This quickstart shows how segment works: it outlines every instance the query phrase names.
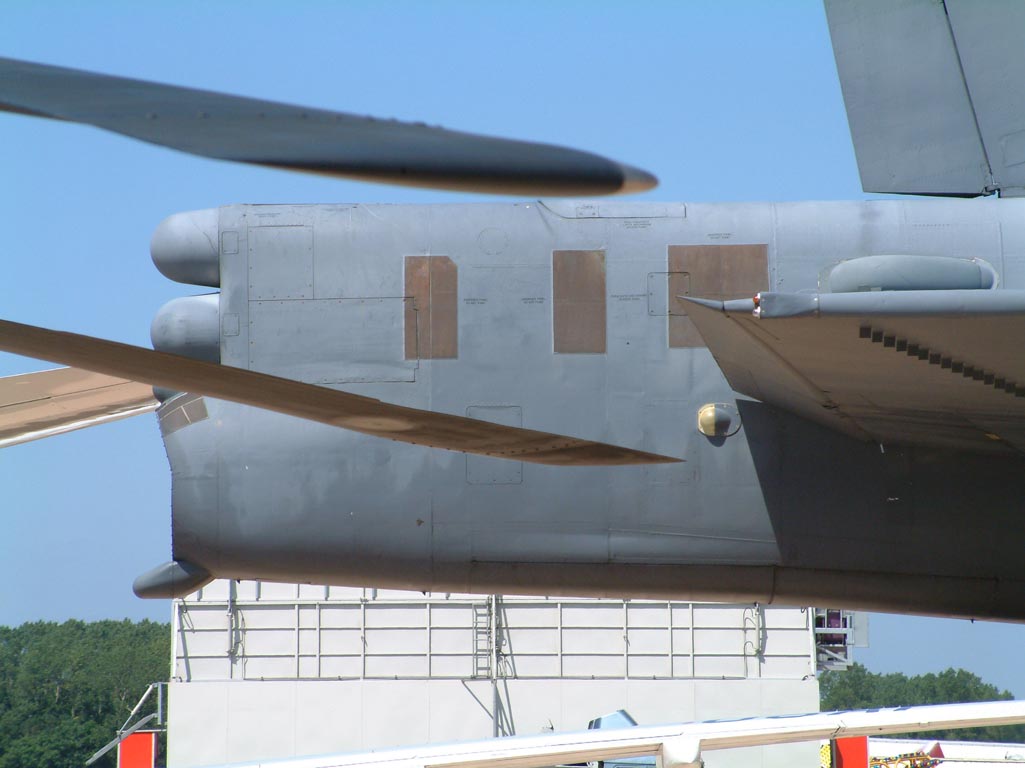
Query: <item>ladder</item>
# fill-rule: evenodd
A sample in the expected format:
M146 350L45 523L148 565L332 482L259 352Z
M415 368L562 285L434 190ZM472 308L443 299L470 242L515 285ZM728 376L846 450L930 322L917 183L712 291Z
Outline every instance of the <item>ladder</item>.
M492 673L493 619L492 602L489 598L486 602L479 603L473 602L473 627L474 657L473 678L482 679L490 678Z

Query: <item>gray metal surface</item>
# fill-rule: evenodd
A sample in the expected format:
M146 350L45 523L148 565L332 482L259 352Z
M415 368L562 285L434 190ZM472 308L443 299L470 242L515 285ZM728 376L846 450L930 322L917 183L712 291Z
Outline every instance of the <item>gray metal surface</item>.
M825 0L828 21L863 186L866 191L965 196L987 194L998 189L1005 196L1025 193L1025 64L1018 52L1025 33L1025 6L1012 0L914 0L896 3L889 0Z
M137 596L145 598L168 598L180 594L196 590L209 583L213 577L206 569L183 561L168 561L138 576L133 583L133 590Z
M327 402L359 405L355 417L408 413L450 425L450 414L475 414L486 433L541 429L687 460L681 464L613 467L482 466L464 455L432 450L195 395L170 399L159 412L173 479L173 557L218 576L453 591L739 600L800 605L840 601L845 607L1007 619L1025 619L1025 575L1018 548L1025 532L1020 506L1025 490L1020 450L995 455L956 439L942 449L916 439L950 426L912 413L882 409L894 428L884 449L809 422L791 401L752 402L737 396L704 346L672 346L678 287L710 285L718 296L750 295L766 285L800 310L831 303L850 304L851 342L884 352L889 363L932 368L958 386L975 387L984 408L968 414L975 435L999 435L1011 450L1023 445L1004 406L988 410L984 397L1019 402L992 382L969 380L861 337L860 313L896 304L961 317L942 334L966 354L980 354L1017 367L1020 332L1016 313L1025 278L1025 200L690 205L667 217L664 206L632 206L630 218L562 215L544 203L436 206L228 206L219 210L221 367L4 323L22 351L71 348L84 365L119 358L136 375L186 390L196 382L205 391L281 407L284 402L339 424ZM334 345L322 312L340 303L404 297L409 255L444 254L456 279L455 357L417 359L414 377L312 386L246 371L273 357L281 375L302 379L312 361L341 380L361 367L359 345ZM815 294L835 265L868 256L894 255L981 259L992 266L1002 290ZM554 253L570 251L600 254L604 271L606 352L557 353L554 344ZM271 335L255 320L267 303L258 271L279 269L249 242L250 232L287 226L306 231L294 255L315 265L302 297L284 298ZM862 361L848 378L842 366L830 375L859 383L857 395L871 402L902 382L888 368L875 377ZM709 403L737 409L734 433L706 437L697 430L698 412ZM405 340L397 332L368 343L403 360ZM679 250L703 255L684 263L703 274L669 277ZM927 401L940 391L911 381L905 389ZM291 348L308 330L315 341L295 355ZM357 420L341 423L361 429L395 423ZM907 541L915 541L928 557L907 558ZM936 318L911 316L899 322L934 324ZM582 201L562 211L593 211Z
M552 145L487 137L419 124L357 116L10 59L0 58L0 110L87 124L188 153L224 160L404 185L521 195L595 195L640 191L654 187L658 180L648 172L589 153Z
M405 254L445 253L459 270L459 353L455 359L420 360L414 381L346 384L346 389L419 408L455 413L517 413L523 427L553 429L687 459L684 464L610 469L522 466L522 474L488 475L465 456L390 443L209 399L210 417L165 437L174 475L174 555L229 576L460 591L669 597L811 604L840 600L846 607L1024 619L1025 577L1017 547L1025 530L1019 511L1024 485L1021 454L993 455L971 451L862 443L765 404L738 399L706 348L669 346L669 313L651 312L650 275L666 273L670 247L722 242L766 245L771 289L810 293L837 262L877 254L982 258L994 266L1004 287L1023 288L1022 202L988 201L687 205L687 217L644 216L641 205L630 219L560 216L545 204L421 206L260 206L260 227L271 217L313 228L314 300L295 299L292 321L299 329L318 303L402 293ZM608 350L603 354L556 354L553 346L552 255L557 249L605 252ZM246 368L265 340L251 336L250 268L239 253L221 256L222 315L239 315L239 333L221 338L223 362ZM706 437L697 430L697 411L709 402L736 406L741 429L730 437ZM246 241L252 208L232 205L220 210L220 228ZM1013 291L977 290L970 301L1000 303L1018 295ZM1014 343L1020 334L997 327L980 332L989 343ZM917 541L929 557L906 558L908 540ZM894 295L860 294L870 301L891 301Z

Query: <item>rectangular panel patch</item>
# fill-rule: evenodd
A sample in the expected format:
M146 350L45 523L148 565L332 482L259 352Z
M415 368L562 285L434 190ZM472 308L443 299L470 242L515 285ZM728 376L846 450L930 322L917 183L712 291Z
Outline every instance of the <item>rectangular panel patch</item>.
M606 353L606 285L605 252L600 250L586 251L565 250L553 252L553 307L554 351L558 353Z
M406 360L423 359L451 359L458 357L458 273L456 264L447 256L406 256L405 261L405 294L408 300L405 317L405 356Z
M727 300L753 297L757 292L769 290L767 246L763 244L735 245L722 245L668 246L668 283L669 347L674 348L704 347L704 342L686 313L686 304L679 296L689 296L718 300Z

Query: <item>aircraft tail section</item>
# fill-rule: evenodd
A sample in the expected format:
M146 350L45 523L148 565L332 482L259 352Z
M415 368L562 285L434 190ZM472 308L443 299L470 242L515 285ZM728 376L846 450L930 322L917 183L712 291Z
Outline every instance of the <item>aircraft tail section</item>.
M1025 194L1025 62L1019 54L1020 42L1025 36L1025 4L986 0L914 0L898 3L887 0L825 0L828 23L864 191L969 197L994 193L1016 197Z

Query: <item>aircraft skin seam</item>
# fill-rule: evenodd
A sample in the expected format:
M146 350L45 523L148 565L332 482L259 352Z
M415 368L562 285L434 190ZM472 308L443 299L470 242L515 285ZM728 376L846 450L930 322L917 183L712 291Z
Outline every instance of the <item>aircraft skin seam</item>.
M999 191L1000 186L993 174L993 165L990 159L989 154L979 123L978 115L966 77L960 49L947 6L946 0L943 0L942 4L947 28L949 33L962 83L972 116L972 121L982 154L985 161L988 181L986 188L986 193L990 194L994 191Z

